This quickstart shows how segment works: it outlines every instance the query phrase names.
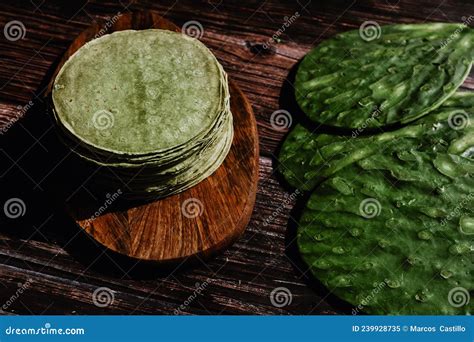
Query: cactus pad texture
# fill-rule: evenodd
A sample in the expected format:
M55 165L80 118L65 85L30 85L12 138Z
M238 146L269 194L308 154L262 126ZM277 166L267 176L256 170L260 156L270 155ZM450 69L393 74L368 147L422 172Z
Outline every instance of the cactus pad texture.
M283 145L279 154L280 170L289 184L301 190L312 190L315 185L344 167L380 151L389 146L400 149L400 153L408 155L413 145L418 143L420 149L436 148L440 152L447 152L449 147L445 143L445 139L455 139L463 135L464 130L456 128L468 125L467 129L473 125L471 116L474 111L474 95L466 92L457 92L440 107L428 115L407 126L394 131L368 136L358 136L355 131L352 136L340 136L325 134L315 134L299 124L290 132Z
M435 24L388 25L380 28L379 35L368 39L358 30L342 33L320 44L305 56L298 69L295 80L296 98L299 105L309 118L318 123L351 129L356 129L362 126L370 128L382 127L398 123L407 123L423 116L439 106L457 90L469 73L474 55L474 30L463 24Z
M306 151L322 158L333 157L336 161L325 165L322 159L315 160L312 166L309 158L305 165L306 173L321 167L327 178L315 188L300 219L297 236L300 253L312 272L330 291L354 306L356 310L374 314L473 314L474 300L470 299L474 285L474 94L461 93L453 96L442 107L428 116L396 131L368 137L354 139L350 144L341 138L314 137L304 143L311 148ZM308 134L299 127L297 132L293 132L295 141Z

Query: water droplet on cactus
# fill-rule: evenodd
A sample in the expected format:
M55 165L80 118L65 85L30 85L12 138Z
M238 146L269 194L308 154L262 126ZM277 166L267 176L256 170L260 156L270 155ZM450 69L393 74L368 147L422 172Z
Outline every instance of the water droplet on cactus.
M352 285L349 277L342 275L344 276L339 276L335 278L334 279L334 285L337 287L348 287Z
M447 270L441 270L440 273L441 277L445 279L451 278L450 277L454 274L451 271Z
M375 267L376 265L376 263L374 262L365 262L364 264L364 268L367 269L371 269Z
M309 171L311 172L307 172L304 174L304 178L308 180L312 179L318 175L318 172L316 171Z
M424 290L419 292L415 295L415 299L420 302L426 302L429 298L427 291Z
M388 287L393 288L399 288L401 284L400 283L399 281L395 280L386 280L386 285L387 283Z
M473 217L463 216L460 219L459 226L460 232L467 235L473 235L474 233L474 219Z
M389 246L389 242L387 240L381 239L378 243L379 247L383 249Z
M420 88L421 91L429 91L431 88L431 86L427 84L426 84L421 87Z
M394 218L390 218L385 222L385 226L388 228L394 229L401 228L403 225L399 219Z
M406 258L405 263L410 266L413 266L419 263L420 259L416 257L412 256Z
M336 254L344 254L345 252L344 248L340 246L337 246L332 248L332 252Z
M426 230L421 230L423 231L418 232L418 238L422 240L428 240L432 239L433 236L432 235L430 231Z
M331 265L327 260L321 259L317 259L313 264L314 267L320 269L324 269L322 270L328 269L332 266Z
M461 243L455 244L454 244L449 247L449 252L454 255L464 254L474 250L473 246L472 246L466 242Z
M360 229L356 228L351 228L353 229L350 229L349 233L350 231L350 233L353 237L357 237L360 236L361 232Z
M300 252L304 254L305 253L309 253L313 250L307 246L301 246L300 248Z
M395 74L397 72L397 68L395 67L391 67L387 69L390 74Z
M313 236L316 241L323 241L324 239L324 235L321 233L319 233Z

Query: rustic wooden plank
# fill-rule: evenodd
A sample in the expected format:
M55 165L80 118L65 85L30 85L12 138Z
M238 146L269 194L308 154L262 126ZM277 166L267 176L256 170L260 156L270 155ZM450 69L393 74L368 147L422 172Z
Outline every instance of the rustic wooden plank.
M152 279L133 279L128 277L104 275L99 264L90 268L76 260L70 255L78 252L63 249L49 241L21 240L14 236L0 235L0 262L3 266L0 275L0 298L8 298L17 290L17 283L23 283L30 279L33 285L28 288L31 298L42 298L27 308L33 312L59 313L64 308L81 313L105 312L91 304L92 293L96 288L105 286L116 291L117 305L110 308L112 314L136 309L136 313L173 313L196 289L196 283L210 282L201 295L184 312L196 313L219 312L242 314L251 312L263 314L278 313L306 313L319 303L320 296L314 295L296 269L291 260L285 253L286 237L286 222L293 203L285 200L285 192L272 174L271 160L263 157L260 160L260 171L262 178L252 221L243 237L224 253L190 268L179 269L171 275L162 275L153 280L153 269L149 275ZM283 309L279 309L272 306L269 300L269 293L277 286L287 286L293 294L293 304ZM320 303L317 309L333 312L326 303ZM263 228L264 222L273 212L277 213L272 221ZM16 313L29 313L18 305L13 307ZM48 308L52 301L62 303L59 310L56 305Z

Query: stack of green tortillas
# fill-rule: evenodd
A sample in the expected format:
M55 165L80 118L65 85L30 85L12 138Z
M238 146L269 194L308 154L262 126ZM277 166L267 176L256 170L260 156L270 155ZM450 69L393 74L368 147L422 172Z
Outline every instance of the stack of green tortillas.
M177 193L195 185L213 173L225 159L233 140L233 123L230 108L227 75L213 54L200 41L175 32L154 29L138 31L131 30L116 32L91 41L79 49L64 65L55 79L52 96L54 107L54 114L61 139L75 153L90 164L100 166L94 176L94 182L97 187L111 190L121 188L125 198L140 199L157 198Z
M374 35L368 38L363 30L346 32L322 43L306 56L298 69L295 85L297 101L307 117L315 122L346 129L348 135L316 134L312 126L298 124L283 143L279 158L281 171L289 183L299 189L312 192L300 219L297 238L299 249L310 270L329 290L353 305L353 313L364 312L376 314L473 314L474 302L470 296L474 288L474 93L456 92L469 73L474 55L474 31L465 24L423 24L372 27Z

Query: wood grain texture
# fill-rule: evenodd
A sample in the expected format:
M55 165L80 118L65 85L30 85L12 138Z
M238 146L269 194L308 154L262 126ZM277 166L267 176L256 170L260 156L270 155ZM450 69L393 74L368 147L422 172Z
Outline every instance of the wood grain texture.
M173 314L195 291L196 283L209 282L204 292L180 311L184 314L325 314L350 313L350 307L337 301L328 290L305 277L305 268L299 263L292 246L292 224L298 215L299 195L295 202L290 196L293 190L286 188L274 171L274 157L287 130L274 130L269 123L273 111L284 107L284 99L288 92L281 87L295 65L313 46L337 33L358 28L364 21L374 20L381 24L427 22L460 22L463 16L474 15L474 4L463 0L337 0L319 1L247 0L203 1L187 0L135 1L125 10L130 1L66 1L53 0L44 2L38 10L31 1L3 0L0 6L0 29L11 20L21 20L27 28L25 39L14 42L6 40L0 32L0 117L14 116L18 105L24 106L38 94L44 76L77 35L97 20L111 18L120 11L155 10L179 26L191 20L198 20L204 27L203 42L210 48L251 103L257 120L260 140L259 182L255 208L245 233L230 248L210 259L190 267L179 267L165 276L154 269L138 272L140 265L125 266L85 247L76 231L69 233L68 225L48 219L53 212L44 210L41 217L33 223L10 221L0 228L0 302L4 302L18 290L18 284L29 281L31 285L21 298L1 311L8 314L105 314ZM30 149L35 140L25 133L25 140L14 158L22 168L26 160L37 160L37 154L43 150L38 143ZM291 290L293 299L290 305L281 308L273 307L269 298L271 291L280 285ZM109 307L99 308L93 304L92 293L97 287L108 287L114 291L115 300ZM297 10L300 14L298 20L285 30L279 43L266 52L261 47ZM5 165L24 177L24 187L32 189L36 186L9 158ZM473 90L474 82L470 77L463 87ZM43 177L33 178L40 186L44 185ZM23 196L20 192L12 190L12 195ZM28 209L35 208L28 201Z
M255 201L258 176L258 136L255 119L250 105L244 95L234 83L230 82L231 108L234 120L234 136L233 143L228 155L221 166L209 177L187 191L150 203L139 205L128 205L96 217L95 213L103 204L78 191L67 203L67 210L81 227L95 240L115 252L137 259L169 264L183 262L197 255L204 257L210 256L236 240L243 232L250 219ZM155 28L180 32L179 28L153 11L141 11L119 15L112 25L107 26L107 22L95 23L85 30L74 40L57 65L44 95L49 101L54 79L66 61L84 44L104 34L130 29L137 30Z

